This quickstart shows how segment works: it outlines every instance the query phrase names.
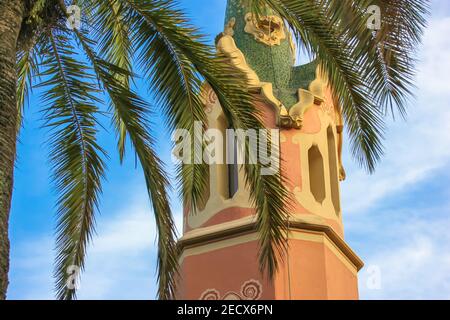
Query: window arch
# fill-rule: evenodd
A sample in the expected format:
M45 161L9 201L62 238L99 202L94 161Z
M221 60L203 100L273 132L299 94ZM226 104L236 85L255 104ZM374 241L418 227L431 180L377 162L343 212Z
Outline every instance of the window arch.
M309 172L310 188L311 192L315 199L318 203L322 203L325 199L326 195L325 187L325 183L324 164L322 155L317 145L313 145L308 152Z
M238 151L236 138L233 133L227 133L227 137L226 142L228 155L227 159L233 161L227 161L228 165L227 164L228 182L227 180L228 186L228 198L233 198L237 192L239 187L239 174L238 155Z
M331 198L336 214L339 215L340 210L340 200L339 187L338 164L337 157L336 142L334 133L331 125L327 130L327 135L328 153L330 181L331 194Z

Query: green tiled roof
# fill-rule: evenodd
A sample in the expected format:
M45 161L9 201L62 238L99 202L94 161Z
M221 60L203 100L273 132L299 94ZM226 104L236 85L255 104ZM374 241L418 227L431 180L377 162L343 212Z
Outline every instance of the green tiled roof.
M249 65L258 75L261 81L265 82L269 82L273 84L275 96L288 108L299 102L297 93L299 88L307 89L309 85L315 78L315 71L316 65L314 62L300 66L294 66L295 57L292 51L287 28L286 29L287 38L281 41L280 45L269 46L255 40L254 36L244 31L246 24L245 15L251 10L242 4L246 0L228 0L225 23L228 23L232 18L236 19L234 30L234 39L238 48L243 52ZM269 9L265 9L262 14L269 15L274 15L273 11Z

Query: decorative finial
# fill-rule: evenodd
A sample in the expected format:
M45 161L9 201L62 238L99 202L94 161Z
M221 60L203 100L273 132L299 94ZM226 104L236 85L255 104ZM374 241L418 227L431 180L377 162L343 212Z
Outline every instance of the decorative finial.
M233 36L234 36L234 27L236 23L236 19L234 17L230 19L226 25L223 33L224 35Z
M245 19L246 24L245 28L245 32L253 35L255 40L269 46L280 45L282 40L286 39L286 35L284 22L279 16L273 15L262 16L258 18L254 17L253 13L250 12L246 14Z

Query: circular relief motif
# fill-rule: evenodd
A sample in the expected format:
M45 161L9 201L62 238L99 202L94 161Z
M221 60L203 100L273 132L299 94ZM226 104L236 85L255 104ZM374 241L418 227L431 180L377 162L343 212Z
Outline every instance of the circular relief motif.
M200 300L219 300L220 298L220 294L217 290L211 289L206 291L205 291L200 298Z
M229 301L233 300L237 301L238 300L242 300L242 298L240 296L233 292L229 292L231 293L228 293L224 296L222 300L231 300Z
M205 110L207 113L211 113L213 109L213 107L216 103L218 100L218 98L216 94L213 89L209 87L204 96L206 108Z
M257 300L261 298L262 292L262 286L259 281L251 279L253 280L246 281L241 287L241 292L237 293L232 291L227 292L222 298L220 292L215 289L208 289L201 295L200 300Z
M249 280L242 285L241 291L242 297L246 300L257 300L261 297L262 291L262 286L258 281L254 280Z
M326 94L324 98L324 102L321 104L321 108L324 113L325 113L335 121L335 108L332 100L328 94Z
M285 27L284 22L280 17L272 15L259 17L257 20L252 13L248 13L245 17L246 25L244 30L245 32L253 35L256 41L260 42L269 46L280 45L282 40L286 39Z

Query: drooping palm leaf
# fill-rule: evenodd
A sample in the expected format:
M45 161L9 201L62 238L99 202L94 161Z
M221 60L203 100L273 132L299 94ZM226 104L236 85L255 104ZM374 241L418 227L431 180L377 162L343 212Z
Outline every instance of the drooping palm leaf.
M303 1L287 0L253 0L253 7L268 5L285 17L299 42L306 46L316 57L327 73L336 99L342 107L351 141L352 152L356 159L372 173L383 152L382 143L384 127L383 114L388 106L394 114L394 107L404 116L406 103L410 95L414 70L414 54L425 24L428 5L428 0L377 1L361 0L356 1L350 0L337 1L331 0L307 0ZM382 29L375 34L366 26L369 19L367 12L368 6L375 4L381 8Z
M17 62L17 77L18 75L17 84L17 98L18 116L18 120L17 129L21 130L25 106L27 103L29 93L32 89L33 83L33 77L38 74L38 68L37 55L35 51L35 47L33 45L25 51L20 50L18 53Z
M94 37L98 42L98 49L100 56L113 65L125 70L131 74L132 67L133 47L130 37L129 20L125 13L124 6L120 1L114 0L107 0L105 1L93 1L89 10L93 16L92 20L94 30L96 30ZM127 133L126 132L126 126L119 115L115 114L114 123L118 137L118 147L120 158L122 161L125 155ZM116 73L115 78L127 88L130 84L130 76Z
M97 118L99 114L98 109L95 104L101 102L96 95L98 91L93 77L85 64L79 61L67 35L63 32L50 29L44 50L46 55L42 63L43 70L41 76L45 79L39 86L46 89L43 95L43 100L47 106L45 110L44 117L47 126L51 128L50 145L50 158L53 165L53 175L58 193L58 217L56 246L57 252L55 270L57 297L61 299L73 299L76 294L76 288L70 284L72 272L77 269L83 270L85 264L86 248L93 235L95 223L95 215L101 190L101 183L105 170L103 158L105 153L97 142Z
M397 1L380 0L371 2L381 8L381 29L372 38L372 43L371 47L376 49L376 53L368 57L374 57L373 68L369 65L366 69L366 75L367 79L374 79L370 86L374 93L378 101L385 111L389 110L393 116L398 111L404 118L406 115L406 108L414 87L415 67L416 60L415 55L420 44L424 29L426 25L426 18L429 13L429 0L401 0ZM382 70L377 76L373 73ZM378 61L378 68L376 64Z
M192 38L187 46L191 45L193 50L196 46L204 46L197 42L200 38L191 31L195 30L184 23L184 19L180 21L180 12L174 9L170 1L144 1L124 0L131 20L133 33L132 35L135 46L140 49L138 59L139 64L151 88L168 120L170 128L174 130L178 128L187 130L194 138L199 136L194 134L196 121L200 123L202 127L206 125L206 116L200 95L200 89L202 82L193 64L186 55L179 47L179 43L184 40L187 34L192 33ZM208 166L204 163L195 158L195 152L191 152L191 163L180 166L177 174L182 187L183 199L186 205L195 209L203 200L207 183L208 171Z
M146 184L153 208L158 232L158 276L159 286L158 295L160 299L173 299L175 292L175 279L178 268L178 254L176 246L176 232L167 192L168 182L163 164L154 152L154 142L150 134L151 130L148 119L151 115L147 104L132 91L128 85L121 80L131 76L128 72L97 57L91 46L92 42L77 30L76 35L94 68L96 75L110 98L114 116L119 119L114 122L123 124L125 134L129 136L144 172ZM117 132L122 127L116 127Z
M212 49L202 43L203 39L195 28L191 27L183 13L171 5L174 1L140 1L126 0L136 14L138 35L136 45L141 48L148 48L144 57L144 68L158 77L152 81L159 85L163 83L174 83L174 88L179 88L177 75L186 81L193 78L195 93L199 90L200 80L195 72L197 72L210 84L218 96L229 124L232 128L257 130L263 128L254 104L255 98L248 90L245 76L230 66L226 58L213 55ZM289 196L283 185L281 175L261 176L259 165L245 165L247 186L251 194L251 199L255 205L258 219L257 224L261 239L261 269L268 272L269 276L273 276L276 270L277 260L284 250L285 220L288 213ZM184 197L186 205L193 204L194 210L203 198L206 183L205 168L201 165L184 165L181 176L184 184ZM199 96L195 94L195 109L192 109L192 102L181 100L181 106L176 99L169 104L180 118L176 122L179 126L192 132L192 119L187 122L183 118L186 111L190 118L204 123L205 116ZM156 58L165 62L158 64L149 64ZM161 48L156 46L161 40ZM178 119L173 114L171 119ZM248 153L248 143L245 147ZM185 91L181 95L188 95Z

